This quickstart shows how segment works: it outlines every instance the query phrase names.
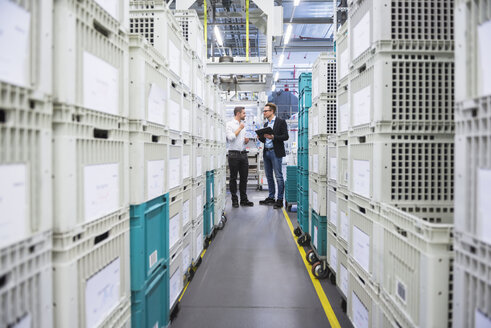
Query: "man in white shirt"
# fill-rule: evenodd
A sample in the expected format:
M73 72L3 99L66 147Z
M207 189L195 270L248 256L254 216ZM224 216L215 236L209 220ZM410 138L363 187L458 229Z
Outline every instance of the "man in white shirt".
M249 142L249 138L245 138L244 122L246 115L245 107L234 107L234 118L226 124L226 134L228 150L228 159L230 174L229 186L232 197L232 206L235 208L239 207L239 203L237 195L237 175L240 174L240 181L239 185L240 195L240 206L252 206L255 204L247 199L247 189L248 169L249 171L247 153L244 146Z

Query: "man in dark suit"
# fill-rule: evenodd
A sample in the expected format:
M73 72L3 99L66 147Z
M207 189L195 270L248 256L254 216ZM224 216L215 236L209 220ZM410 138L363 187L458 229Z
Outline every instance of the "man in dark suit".
M274 210L283 207L284 183L282 168L282 158L286 156L284 142L289 139L289 136L286 121L276 116L277 106L272 103L267 103L265 106L263 111L264 117L267 121L264 125L264 127L270 127L274 130L272 135L264 134L264 136L259 136L259 140L264 143L264 149L263 153L264 167L268 183L269 196L266 199L259 202L262 205L274 205ZM277 199L275 201L275 183L274 178L275 176L278 189Z

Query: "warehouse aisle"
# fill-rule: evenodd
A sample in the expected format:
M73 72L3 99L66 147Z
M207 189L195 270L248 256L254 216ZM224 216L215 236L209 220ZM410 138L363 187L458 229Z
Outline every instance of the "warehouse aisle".
M171 328L185 327L329 327L329 323L290 232L281 210L275 210L271 207L259 206L258 201L267 197L265 192L248 193L256 205L252 208L244 208L232 209L228 200L227 212L228 221L224 230L219 233L208 250L198 271L182 298L180 311Z

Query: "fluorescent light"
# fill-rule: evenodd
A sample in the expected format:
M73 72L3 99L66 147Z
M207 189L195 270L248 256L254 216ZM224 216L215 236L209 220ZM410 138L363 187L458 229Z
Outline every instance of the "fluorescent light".
M276 89L276 85L274 84L273 83L271 91L274 92Z
M300 2L300 0L294 0L294 6L298 6Z
M279 58L278 66L281 67L283 65L284 57L284 53L282 53Z
M279 72L278 70L275 74L274 79L275 82L278 81L279 77Z
M214 26L214 31L217 42L220 45L218 46L223 46L223 40L217 25Z
M292 24L288 24L287 29L285 34L285 38L284 43L285 45L288 44L289 41L291 36L292 30Z

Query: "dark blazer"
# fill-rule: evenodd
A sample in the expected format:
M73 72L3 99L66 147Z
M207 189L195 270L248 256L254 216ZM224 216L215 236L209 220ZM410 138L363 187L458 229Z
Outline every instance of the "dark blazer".
M274 136L273 140L274 152L277 157L285 157L286 155L284 144L284 141L288 140L289 138L288 130L286 121L278 117L275 117L275 122L273 128L273 134ZM259 137L259 140L265 144L266 138L264 137ZM267 121L264 125L264 127L267 127L268 123Z

